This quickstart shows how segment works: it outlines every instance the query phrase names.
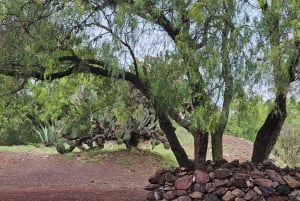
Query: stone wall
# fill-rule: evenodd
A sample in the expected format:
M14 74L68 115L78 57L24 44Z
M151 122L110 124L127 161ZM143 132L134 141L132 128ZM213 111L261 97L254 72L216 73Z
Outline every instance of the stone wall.
M208 162L205 171L195 170L197 171L189 171L183 168L169 169L165 169L159 170L152 176L149 179L150 184L145 187L145 190L149 191L147 200L180 201L266 201L284 201L288 200L295 201L300 201L300 168L291 169L287 167L283 169L279 168L269 161L256 165L249 162L239 163L239 161L233 161L229 163L225 161L223 161L216 163Z

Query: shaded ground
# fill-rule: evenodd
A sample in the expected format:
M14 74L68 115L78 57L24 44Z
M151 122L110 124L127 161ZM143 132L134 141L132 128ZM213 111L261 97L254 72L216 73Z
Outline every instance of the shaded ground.
M69 157L57 155L48 155L29 152L0 152L0 200L3 201L25 201L49 201L54 200L65 201L69 200L76 201L92 201L96 200L103 201L141 201L146 200L147 192L143 190L149 176L154 173L161 160L144 152L131 151L125 151L110 153L98 153L94 155L87 161L84 154L78 154L73 157ZM224 157L228 160L239 159L243 161L250 159L252 146L249 142L229 136L224 136Z

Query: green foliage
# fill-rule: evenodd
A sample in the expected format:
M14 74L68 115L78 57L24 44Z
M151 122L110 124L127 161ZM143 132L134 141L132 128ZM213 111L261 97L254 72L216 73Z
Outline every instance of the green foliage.
M281 132L279 138L273 151L273 153L281 159L287 164L291 167L296 167L294 166L299 165L300 157L300 140L299 131L300 127L299 124L300 118L299 111L300 103L293 100L289 100L287 105L288 111L288 116Z
M57 140L58 136L60 136L61 132L64 129L60 127L57 121L52 124L49 124L49 123L45 125L40 124L38 128L33 130L36 132L40 139L42 143L46 146L50 146L54 145Z
M61 141L59 141L55 143L55 147L58 153L63 154L66 152L65 145L64 147L64 142L60 140Z
M257 131L259 130L261 125L264 121L266 117L270 107L270 103L262 101L261 99L257 97L247 101L238 101L234 102L231 106L231 111L229 117L228 123L226 128L226 132L227 134L247 139L253 142L255 139Z
M8 86L6 90L1 91L4 93L0 100L0 145L18 145L32 143L38 143L39 139L32 131L32 122L26 117L26 113L31 109L30 104L32 100L30 96L28 96L26 89L20 91L16 94L14 88L9 87L10 84L14 83L14 81L11 83L5 83L2 87Z
M285 124L284 128L283 128L280 136L279 139L276 144L274 151L275 154L287 164L291 167L296 167L294 166L299 165L300 157L300 142L299 131L300 127L297 123L297 125L291 125Z
M265 117L267 106L259 100L252 100L251 89L260 87L265 83L270 83L275 92L287 92L289 63L296 52L290 50L299 35L299 4L295 1L282 1L283 5L279 7L278 1L270 1L271 10L265 14L253 9L247 1L168 1L113 1L86 3L82 1L30 1L13 0L1 1L0 10L0 72L14 78L1 76L0 99L0 136L3 143L10 138L25 143L34 135L34 128L38 130L39 125L51 125L58 119L65 123L65 132L78 137L83 136L90 132L90 118L95 117L103 122L115 116L120 122L126 122L131 116L140 126L151 120L141 118L144 112L133 100L137 97L144 96L150 99L146 107L154 107L157 113L176 119L173 115L182 112L185 116L188 130L199 129L213 133L227 122L228 106L233 102L227 127L228 132L253 140L254 134ZM40 82L38 79L44 79L53 73L63 74L71 71L72 75L56 80ZM137 82L145 86L144 94L132 90L133 86L115 79L125 78L138 88ZM50 138L51 128L41 127L39 133L40 137L47 144ZM104 75L110 77L111 81L90 75L96 73L89 68L95 68ZM25 89L10 95L5 95L21 85L20 78L24 78ZM279 16L280 31L274 31L274 21ZM260 0L259 5L262 9L268 1ZM155 128L154 121L145 129ZM133 137L126 133L125 140L127 141ZM258 16L252 16L251 10L256 12ZM246 91L248 96L238 96ZM72 59L64 61L65 55ZM261 57L262 62L255 62ZM274 77L268 72L275 72ZM153 141L154 146L160 141Z
M175 112L176 108L181 107L181 105L189 96L189 89L187 83L182 74L182 69L180 68L181 62L175 59L176 55L169 55L163 60L160 58L151 58L146 61L148 66L150 65L149 75L150 87L150 91L153 99L149 101L155 102L157 108L157 112L166 113L170 113Z
M6 145L10 146L15 145L25 145L31 143L37 143L39 142L39 138L35 135L33 133L30 126L30 122L23 122L21 123L15 123L14 125L10 125L6 124L4 128L3 126L0 130L0 145ZM11 121L10 124L13 124Z

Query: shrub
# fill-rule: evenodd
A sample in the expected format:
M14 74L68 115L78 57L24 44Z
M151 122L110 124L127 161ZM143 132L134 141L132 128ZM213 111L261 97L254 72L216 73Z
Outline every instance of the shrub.
M31 125L30 122L20 122L4 125L0 125L3 126L0 130L0 145L8 146L15 145L25 145L31 143L37 143L39 142L39 138L32 131Z
M299 132L300 126L296 125L286 124L283 128L280 135L275 147L275 154L287 164L292 167L295 167L300 161L300 139Z

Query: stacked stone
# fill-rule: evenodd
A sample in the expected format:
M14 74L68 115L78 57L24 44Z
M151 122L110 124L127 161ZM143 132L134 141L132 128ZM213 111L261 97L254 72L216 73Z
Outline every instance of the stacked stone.
M183 168L169 169L158 170L155 174L148 179L150 183L144 189L149 191L147 200L178 201L263 201L285 201L289 200L294 201L300 201L300 168L289 169L288 167L283 169L279 168L269 161L256 165L249 162L241 163L234 161L230 163L223 161L220 163L207 163L205 171L198 170L194 171L189 171Z

